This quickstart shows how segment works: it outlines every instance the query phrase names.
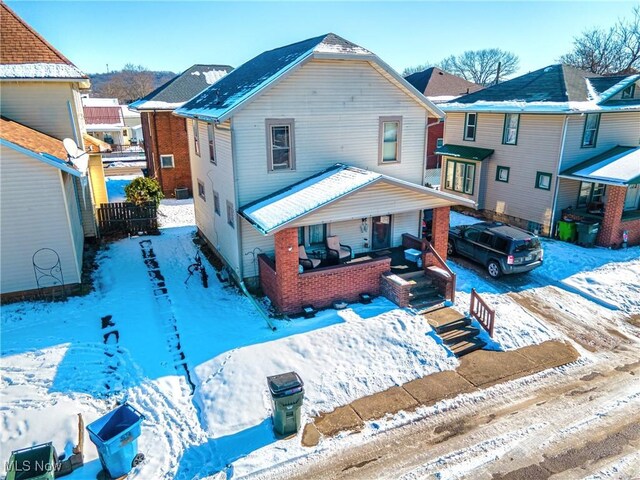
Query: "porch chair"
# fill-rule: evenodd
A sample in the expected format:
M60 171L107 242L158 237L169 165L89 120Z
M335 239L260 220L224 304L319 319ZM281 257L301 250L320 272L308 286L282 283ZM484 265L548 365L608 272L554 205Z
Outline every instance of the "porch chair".
M352 255L352 250L350 246L341 244L338 236L334 235L326 237L327 254L327 258L333 260L338 262L336 263L342 263L351 259Z
M299 263L305 270L310 269L316 268L321 263L321 259L309 258L307 255L304 245L299 245Z

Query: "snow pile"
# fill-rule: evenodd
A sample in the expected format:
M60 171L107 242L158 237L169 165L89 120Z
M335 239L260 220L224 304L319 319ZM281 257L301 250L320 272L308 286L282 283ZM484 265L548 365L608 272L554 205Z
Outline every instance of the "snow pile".
M158 210L158 222L160 228L165 228L187 226L195 226L195 216L193 199L176 200L174 199L165 199L162 200Z
M266 381L267 376L295 370L305 382L305 413L310 416L329 411L357 399L438 371L455 369L458 363L456 358L439 345L440 341L423 318L398 308L385 299L378 299L371 305L356 305L343 311L325 311L321 315L327 317L338 317L337 323L309 334L294 335L274 341L250 346L228 352L198 366L195 371L200 382L195 397L210 435L218 437L235 433L261 423L270 416L271 406Z

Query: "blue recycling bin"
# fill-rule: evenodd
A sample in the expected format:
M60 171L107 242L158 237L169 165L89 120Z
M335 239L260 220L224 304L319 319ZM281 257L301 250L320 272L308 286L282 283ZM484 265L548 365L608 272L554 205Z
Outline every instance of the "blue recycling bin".
M87 429L91 440L96 446L103 469L107 471L113 479L128 474L140 459L137 449L137 439L141 433L141 424L145 417L130 405L126 403L88 425Z

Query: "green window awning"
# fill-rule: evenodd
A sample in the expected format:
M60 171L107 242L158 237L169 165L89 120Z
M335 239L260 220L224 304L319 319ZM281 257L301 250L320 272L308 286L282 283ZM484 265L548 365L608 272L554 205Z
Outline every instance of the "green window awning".
M449 144L445 144L435 150L435 154L440 155L445 155L451 157L464 159L478 161L483 161L495 151L492 149Z

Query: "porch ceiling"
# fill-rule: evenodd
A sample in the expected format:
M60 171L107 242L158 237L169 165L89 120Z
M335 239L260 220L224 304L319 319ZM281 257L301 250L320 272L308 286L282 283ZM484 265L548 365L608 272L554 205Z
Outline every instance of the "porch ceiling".
M475 202L381 174L344 165L338 164L316 175L243 207L238 212L263 234L271 234L284 228L357 219L372 216L393 214L416 210L450 206L460 204L474 207Z

